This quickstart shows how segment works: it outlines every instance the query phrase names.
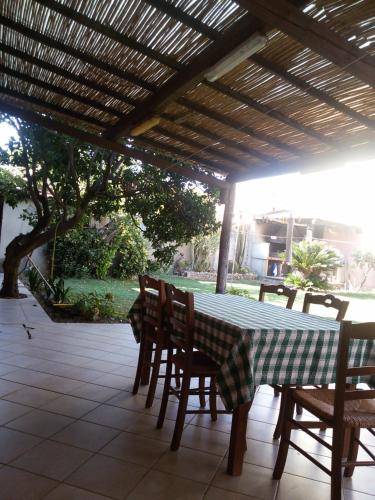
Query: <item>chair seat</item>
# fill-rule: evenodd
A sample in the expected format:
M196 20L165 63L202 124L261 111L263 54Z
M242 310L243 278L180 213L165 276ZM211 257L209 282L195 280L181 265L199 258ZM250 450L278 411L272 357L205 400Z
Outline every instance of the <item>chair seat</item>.
M203 353L199 351L194 351L192 358L192 376L200 376L204 375L208 377L216 375L219 371L219 366L207 356ZM185 353L176 353L172 358L172 361L178 369L184 370L185 360Z
M300 404L310 412L320 418L327 420L333 420L334 410L334 401L335 393L334 389L295 389L293 392L293 398L295 402ZM375 427L375 400L369 399L358 399L345 402L344 422L347 426L354 427L363 427L361 428Z

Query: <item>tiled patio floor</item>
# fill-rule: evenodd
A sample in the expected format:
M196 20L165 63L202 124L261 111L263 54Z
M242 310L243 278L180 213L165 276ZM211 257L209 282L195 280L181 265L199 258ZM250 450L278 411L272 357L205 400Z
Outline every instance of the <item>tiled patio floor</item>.
M0 300L0 500L69 500L132 499L239 500L243 499L314 500L329 499L329 478L298 454L291 450L283 478L280 483L272 480L272 470L278 447L271 439L277 415L278 401L267 386L260 388L250 413L248 429L248 446L242 477L231 477L226 474L226 456L229 442L230 416L220 416L215 424L205 416L189 415L183 437L183 445L178 452L170 452L169 447L177 404L171 401L163 430L155 430L159 399L149 411L144 409L146 387L135 397L131 393L138 349L128 325L78 324L53 323L30 296L19 301ZM345 481L345 500L363 500L375 498L375 469L357 469L353 479ZM328 460L326 450L306 440L305 444L324 461ZM375 448L375 440L366 435L366 441ZM31 340L22 324L30 328ZM160 397L162 385L156 395Z

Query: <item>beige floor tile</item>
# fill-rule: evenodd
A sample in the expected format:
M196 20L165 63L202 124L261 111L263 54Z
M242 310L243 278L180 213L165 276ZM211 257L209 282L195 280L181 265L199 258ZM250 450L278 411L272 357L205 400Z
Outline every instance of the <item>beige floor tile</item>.
M190 424L210 429L230 434L231 431L232 415L228 414L227 416L226 414L218 415L217 421L212 421L210 415L206 414L195 415Z
M66 482L75 486L90 490L96 493L104 494L117 499L122 499L134 488L144 475L147 469L138 465L122 462L113 458L100 455L96 455L82 466L68 478Z
M155 500L199 500L203 499L204 493L207 487L205 484L194 481L193 480L175 476L158 471L152 469L142 480L130 494L127 498L127 500L146 500L150 499Z
M91 411L99 405L99 403L68 395L63 395L54 400L47 403L48 404L43 405L41 409L55 413L75 418L80 418L84 415Z
M4 397L22 388L23 386L17 383L11 381L0 379L0 397Z
M33 410L30 412L7 424L7 426L17 430L38 436L46 438L54 434L74 421L69 417L68 417L47 412L40 410Z
M344 493L343 500L369 500L374 499L374 495L369 495L351 490L344 490Z
M40 500L57 485L56 481L32 474L28 472L19 470L11 467L5 466L0 469L0 493L1 499L8 500Z
M278 489L277 500L299 500L303 499L314 500L330 500L330 485L328 484L288 474L283 474Z
M157 422L157 417L152 415L138 414L140 413L133 412L135 416L133 418L131 423L126 430L133 433L141 435L145 437L162 441L169 443L171 442L175 425L175 422L169 420L165 420L162 428L157 430L156 426Z
M225 460L215 476L212 485L220 488L254 497L261 500L273 500L275 497L277 489L277 481L272 480L272 470L250 464L244 463L242 474L241 476L229 476L226 471L227 464Z
M0 376L7 374L15 370L15 367L10 364L8 364L0 363ZM0 359L3 360L3 359L0 353Z
M117 395L121 391L114 389L94 384L86 383L68 392L68 394L79 397L98 402L103 403Z
M3 400L0 400L0 425L3 425L14 419L33 410L29 407L25 406L15 403Z
M228 449L229 445L229 436L225 433L192 425L188 425L183 432L181 443L184 447L191 448L202 451L209 451L209 452L220 456L224 456Z
M4 399L14 402L19 403L37 408L61 396L60 394L42 389L35 388L33 387L23 386L19 390L7 395Z
M247 449L244 455L244 461L251 464L256 465L263 467L267 467L273 469L277 457L278 451L278 444L271 444L260 441L249 439L247 439ZM291 452L294 450L290 450Z
M114 439L101 450L101 454L109 455L109 456L127 461L147 467L151 467L168 449L168 444L163 442L145 438L134 434L123 432Z
M61 484L44 498L47 500L106 500L110 497L100 495L87 491L65 484Z
M17 467L61 481L63 480L91 456L90 452L52 441L44 441L17 459L13 464Z
M132 385L133 379L129 377L125 377L121 376L111 373L103 373L95 382L98 384L115 389L124 390Z
M15 459L22 454L28 450L32 448L42 441L40 438L23 433L10 429L4 427L0 427L0 463L7 463Z
M358 491L375 497L375 467L357 467L354 471L352 478L345 478L343 482L343 486L345 489ZM365 459L368 460L369 458Z
M257 500L256 498L238 493L233 492L219 488L215 487L209 487L204 497L204 500Z
M114 406L106 405L101 405L93 410L83 417L83 421L84 420L104 425L115 428L121 430L126 430L139 417L138 413L130 411L120 408Z
M67 427L53 436L53 440L55 440L63 443L92 451L97 451L99 450L113 439L120 431L113 429L88 422L81 421L77 421Z
M268 423L260 422L255 420L249 419L247 425L247 437L251 439L255 439L273 444L274 443L278 443L278 439L276 442L273 438L273 434L275 429L275 426Z
M204 483L209 483L214 476L222 460L219 456L203 452L182 447L181 447L176 451L169 451L161 457L154 467L156 469L160 471L187 478Z

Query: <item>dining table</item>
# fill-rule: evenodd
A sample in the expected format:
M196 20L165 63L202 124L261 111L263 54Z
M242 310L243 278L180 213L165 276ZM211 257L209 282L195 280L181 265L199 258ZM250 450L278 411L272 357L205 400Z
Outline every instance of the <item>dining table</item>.
M306 313L276 305L229 294L195 293L194 298L195 321L194 346L208 356L221 367L216 380L219 393L226 409L233 412L228 458L227 472L232 475L241 475L248 414L258 386L266 384L271 385L316 385L333 383L335 379L336 360L340 329L340 323L333 319ZM373 342L357 341L350 350L350 360L356 364L375 361L375 351ZM130 310L129 317L136 340L140 341L141 329L141 304L138 298Z

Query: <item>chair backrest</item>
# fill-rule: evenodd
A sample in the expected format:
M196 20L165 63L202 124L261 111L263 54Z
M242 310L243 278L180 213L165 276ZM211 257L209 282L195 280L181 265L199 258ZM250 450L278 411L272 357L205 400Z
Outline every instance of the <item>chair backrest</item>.
M339 341L336 374L336 385L335 392L334 413L336 422L341 422L344 411L344 405L345 401L375 399L375 389L366 390L352 389L348 383L348 378L354 377L375 376L375 358L374 354L375 345L372 344L375 342L375 322L370 323L354 324L350 321L343 321L341 325ZM368 341L371 343L365 347L362 352L368 355L373 354L372 361L369 363L365 355L357 366L349 365L349 357L352 344L354 340L363 341ZM366 412L366 407L361 409ZM375 404L372 410L374 413Z
M292 309L297 293L297 289L293 289L286 286L282 284L278 285L273 285L261 284L260 286L259 301L264 302L265 294L268 293L276 294L280 296L284 296L289 297L285 308Z
M321 295L309 293L306 293L304 299L303 308L303 312L309 313L310 307L311 304L315 304L322 305L328 308L333 308L337 310L336 321L342 321L346 314L349 305L348 301L341 300L331 294Z
M173 339L173 343L187 352L192 352L194 343L194 297L192 293L182 291L170 284L166 284L167 306L167 311L170 325L172 329Z
M142 308L142 321L146 327L158 327L161 331L163 327L166 300L165 282L162 280L158 280L146 275L139 275L140 297ZM153 294L147 293L147 290L152 290L157 293Z

